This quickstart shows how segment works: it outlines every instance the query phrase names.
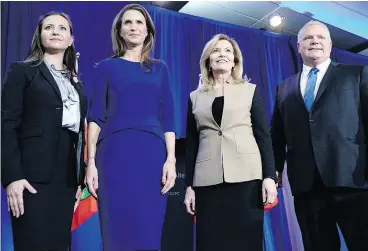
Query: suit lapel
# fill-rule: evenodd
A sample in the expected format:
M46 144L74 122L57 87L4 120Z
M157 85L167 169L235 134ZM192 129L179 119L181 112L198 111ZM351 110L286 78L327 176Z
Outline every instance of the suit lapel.
M295 94L297 100L305 107L304 99L303 98L301 94L300 85L301 72L300 72L295 75L294 75L292 79L290 80L293 87L293 88L294 96Z
M41 72L44 76L48 82L57 94L61 101L61 94L58 86L55 80L51 74L51 73L44 62L43 62L39 65L38 66Z
M312 111L314 107L326 89L338 72L339 71L339 67L337 67L338 63L332 62L331 62L321 82L315 99L311 108L311 112ZM304 100L301 94L300 86L300 82L301 72L300 72L294 76L290 81L292 82L293 87L293 91L295 95L297 100L306 108L305 105Z
M43 62L38 66L41 72L54 90L61 101L61 95L60 90L56 82L51 73L44 62ZM86 95L85 97L84 88L83 90L82 85L79 81L75 82L73 78L70 78L71 83L75 88L79 96L80 102L81 121L81 125L85 122L81 120L84 116L84 112L86 108L85 99Z
M332 81L338 72L340 68L336 66L338 65L338 64L334 62L331 62L320 84L316 97L312 106L311 109L312 110L328 86Z

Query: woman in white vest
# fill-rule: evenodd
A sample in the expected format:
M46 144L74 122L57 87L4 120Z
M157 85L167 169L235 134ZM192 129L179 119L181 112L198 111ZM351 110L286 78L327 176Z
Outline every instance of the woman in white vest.
M187 123L186 168L186 190L185 203L188 213L196 215L197 223L196 239L197 243L197 251L224 251L247 250L262 251L264 205L273 203L277 197L276 176L271 139L262 101L259 91L255 84L250 83L246 77L242 78L243 68L243 61L241 52L236 41L223 34L217 34L206 44L200 60L201 80L197 90L193 91L190 95L188 103Z

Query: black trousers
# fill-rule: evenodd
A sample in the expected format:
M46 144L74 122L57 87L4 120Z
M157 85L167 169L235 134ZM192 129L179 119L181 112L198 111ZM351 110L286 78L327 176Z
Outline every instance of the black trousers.
M304 251L340 251L340 241L337 227L337 223L342 233L349 251L364 251L368 250L368 191L364 190L348 188L325 188L318 171L316 169L315 174L315 181L312 190L294 196L295 211L302 235L304 247Z

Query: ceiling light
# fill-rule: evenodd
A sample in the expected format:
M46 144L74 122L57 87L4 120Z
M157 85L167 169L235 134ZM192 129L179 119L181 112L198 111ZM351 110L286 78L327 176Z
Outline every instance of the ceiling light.
M269 20L269 24L274 27L277 27L281 25L283 19L284 19L281 15L277 14L275 15L273 15Z

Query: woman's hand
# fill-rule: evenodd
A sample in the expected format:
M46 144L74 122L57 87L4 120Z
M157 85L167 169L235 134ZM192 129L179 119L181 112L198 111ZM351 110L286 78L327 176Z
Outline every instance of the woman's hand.
M75 196L76 200L74 207L74 211L75 211L79 204L82 194L81 186L78 186L78 188Z
M270 178L266 178L263 180L262 187L262 192L263 202L265 205L274 203L275 200L277 196L277 191L276 184L274 180Z
M84 182L88 189L91 194L97 199L98 199L97 193L98 187L98 172L96 167L94 161L93 162L89 162L86 169L86 174Z
M161 181L163 185L161 192L163 194L167 193L175 184L176 176L177 178L176 170L176 166L170 161L166 161L163 166L162 179Z
M195 194L194 190L190 187L187 187L185 197L184 203L186 207L188 213L192 215L196 214L195 213Z
M34 194L38 192L32 187L26 179L22 179L13 182L9 184L6 188L7 195L8 211L12 211L13 216L17 218L22 215L24 214L24 207L23 192L26 188L30 193Z

